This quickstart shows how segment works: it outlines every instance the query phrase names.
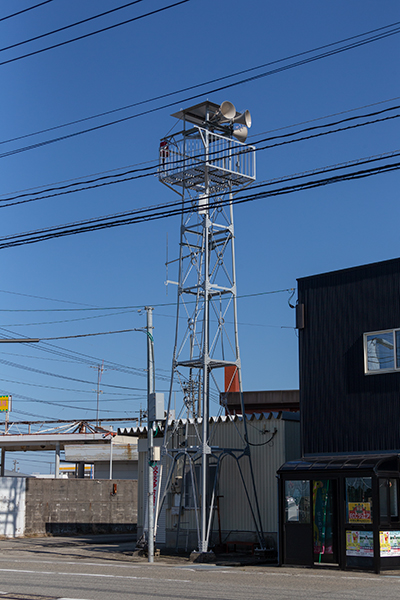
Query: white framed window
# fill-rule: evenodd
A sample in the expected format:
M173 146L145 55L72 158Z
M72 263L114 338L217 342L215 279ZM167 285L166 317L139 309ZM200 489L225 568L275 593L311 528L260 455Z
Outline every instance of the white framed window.
M373 374L400 371L400 329L391 329L375 332L364 333L364 368L365 374Z

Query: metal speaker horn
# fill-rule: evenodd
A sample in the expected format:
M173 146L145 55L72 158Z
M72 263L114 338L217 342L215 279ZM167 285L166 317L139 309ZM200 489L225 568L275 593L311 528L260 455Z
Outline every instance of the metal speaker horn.
M224 101L220 106L218 111L213 118L220 122L233 120L236 114L236 110L234 105L230 102L228 101Z
M251 115L249 110L245 110L243 113L239 114L233 118L233 123L236 123L244 125L248 128L250 128L252 123Z
M242 125L236 129L233 130L232 135L235 138L240 142L244 143L246 141L248 134L248 128L244 125Z

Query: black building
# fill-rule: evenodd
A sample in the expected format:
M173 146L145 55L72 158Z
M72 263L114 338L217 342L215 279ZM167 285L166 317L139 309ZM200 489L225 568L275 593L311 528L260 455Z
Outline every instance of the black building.
M399 503L400 455L400 258L384 262L298 279L297 325L299 332L300 396L302 443L303 457L298 461L286 464L279 470L281 506L281 563L315 565L328 562L337 564L342 568L366 568L378 571L382 568L400 565L400 507Z

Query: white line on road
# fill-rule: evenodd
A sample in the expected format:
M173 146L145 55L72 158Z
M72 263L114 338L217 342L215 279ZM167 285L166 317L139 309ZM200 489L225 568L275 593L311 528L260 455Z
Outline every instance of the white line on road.
M78 577L100 577L118 579L140 580L144 580L155 581L160 580L153 577L128 576L122 575L102 574L88 573L80 573ZM1 568L0 572L7 572L30 573L38 574L42 575L47 574L54 576L55 575L62 575L71 576L71 572L55 572L39 571L19 569L7 569ZM178 579L168 579L162 578L162 581L165 581L177 583L190 583L190 580Z

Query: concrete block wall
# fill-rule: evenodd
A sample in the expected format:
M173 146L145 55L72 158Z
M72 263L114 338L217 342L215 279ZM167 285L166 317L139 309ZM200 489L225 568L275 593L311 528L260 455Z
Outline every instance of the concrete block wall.
M137 480L42 479L26 479L25 535L64 534L128 533L136 531L137 521Z

